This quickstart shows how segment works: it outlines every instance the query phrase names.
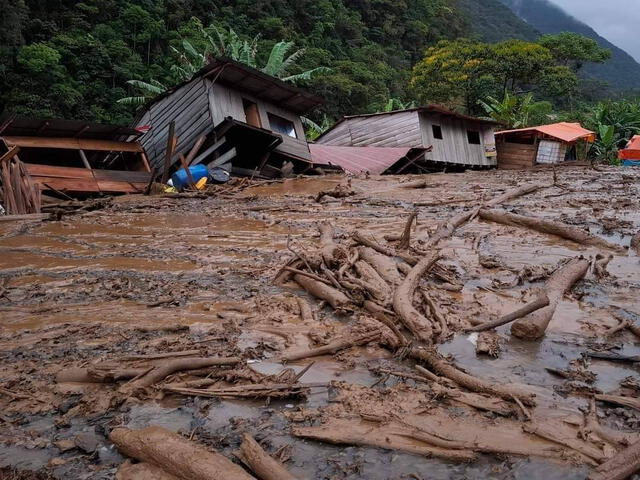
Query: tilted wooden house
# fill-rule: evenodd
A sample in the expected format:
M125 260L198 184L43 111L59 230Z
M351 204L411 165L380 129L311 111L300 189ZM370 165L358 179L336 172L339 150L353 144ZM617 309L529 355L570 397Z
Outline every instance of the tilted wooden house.
M310 153L300 117L322 103L320 98L244 64L225 58L218 58L203 68L190 80L167 91L145 106L134 123L138 127L151 127L140 139L147 153L151 166L158 172L162 171L170 123L175 120L175 133L178 139L175 157L170 160L177 167L180 153L186 156L199 140L203 143L189 163L193 165L201 163L213 166L224 166L236 174L247 175L259 172L268 177L279 176L282 166L290 161L295 172L302 172L312 166Z
M465 167L495 167L497 163L494 132L499 123L456 113L437 105L430 105L406 110L344 117L318 139L317 143L326 145L364 147L391 147L424 148L429 150L424 153L424 162L437 168L443 165Z

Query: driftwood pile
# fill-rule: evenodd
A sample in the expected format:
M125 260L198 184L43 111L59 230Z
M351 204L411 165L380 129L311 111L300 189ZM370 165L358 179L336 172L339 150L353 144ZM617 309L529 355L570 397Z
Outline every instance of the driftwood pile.
M21 215L37 213L41 213L41 192L39 186L34 183L31 178L24 165L17 156L20 147L13 146L6 154L0 156L0 175L1 191L0 200L6 211L7 215Z

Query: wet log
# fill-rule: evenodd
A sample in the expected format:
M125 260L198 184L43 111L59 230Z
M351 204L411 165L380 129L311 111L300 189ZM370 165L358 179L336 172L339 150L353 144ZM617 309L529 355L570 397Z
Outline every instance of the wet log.
M549 299L545 292L543 293L533 301L516 310L515 311L501 317L494 321L484 323L465 330L468 332L480 332L498 327L509 323L523 317L549 305Z
M593 473L588 478L588 480L626 480L636 473L640 472L640 440L620 452L606 462L597 467Z
M242 360L238 357L222 357L216 358L199 357L195 358L181 358L165 362L152 368L147 374L120 387L120 393L130 394L134 392L151 386L163 380L170 375L178 372L216 366L231 365L235 365Z
M432 349L412 348L409 353L413 358L424 362L436 372L448 378L460 386L477 393L486 393L492 395L511 401L515 398L519 399L523 403L530 406L535 406L534 398L535 394L517 386L497 383L482 379L466 373L460 370L444 359L439 353Z
M410 215L405 225L405 227L399 241L397 248L400 250L406 250L410 247L411 235L411 229L413 225L414 221L416 221L417 217L417 211L413 211Z
M363 307L372 315L374 319L382 323L390 329L396 337L398 341L398 345L401 346L409 344L409 342L399 329L395 321L390 317L395 317L395 313L390 311L371 301L367 300L363 303Z
M590 232L560 222L514 214L503 211L498 211L485 209L481 209L479 213L481 219L512 226L524 227L542 233L554 235L574 242L582 245L608 249L620 253L626 253L626 249L589 233Z
M309 303L306 299L300 297L296 297L296 301L299 307L300 315L301 319L305 322L309 323L315 321L315 316L311 307Z
M616 405L631 408L640 411L640 398L636 398L616 395L597 394L593 397L598 401L599 401Z
M163 391L189 396L212 398L285 398L303 396L307 394L310 387L326 387L326 384L287 384L258 384L242 385L218 389L208 388L204 389L183 387L165 387Z
M302 288L315 297L325 301L331 305L336 310L347 310L351 303L350 299L342 292L324 283L315 280L300 274L294 275L294 279Z
M589 352L586 354L591 358L616 362L629 363L636 363L640 362L640 355L633 356L613 354L614 353Z
M404 325L416 338L430 344L433 340L433 329L430 321L421 314L413 305L413 297L416 289L422 277L440 257L439 251L423 257L412 269L394 293L393 304L394 309Z
M243 440L238 453L236 454L244 464L248 466L253 473L261 480L297 480L297 477L293 476L280 462L276 460L266 453L254 438L246 432L243 436Z
M317 427L294 427L291 433L295 436L324 442L337 445L373 446L389 450L397 450L424 456L440 458L452 461L469 462L476 459L476 454L472 451L447 449L429 445L411 438L411 429L407 429L406 435L376 435L375 431L364 434L352 428L339 429L331 427L321 426Z
M127 460L119 467L114 480L179 480L177 477L166 472L157 466L147 463L140 463L134 464Z
M390 289L389 285L377 272L374 268L364 261L357 261L354 266L361 280L362 280L366 283L368 287L367 289L374 299L385 305L390 303Z
M535 421L523 425L523 430L528 433L533 434L545 439L574 450L587 457L599 463L606 459L604 452L600 449L586 442L579 440L576 435L566 434L558 424L549 422L546 423Z
M399 272L395 261L390 257L380 253L369 247L359 247L358 250L360 258L374 268L381 278L385 280L389 284L394 286L399 285L402 281L402 277Z
M122 368L118 369L110 368L103 368L99 367L79 368L66 368L56 375L56 383L112 383L124 380L129 380L149 372L149 368Z
M255 480L255 478L247 473L240 467L221 455L210 451L203 447L161 427L153 426L140 430L132 430L125 428L117 428L112 431L109 438L123 454L143 462L149 463L182 480L205 480L218 479Z
M379 340L382 336L382 332L379 330L372 330L371 332L355 337L337 340L334 341L324 346L311 349L300 352L294 352L284 355L279 358L279 361L284 362L293 361L325 355L333 354L339 351L347 349L356 346L365 345L374 341Z
M560 301L566 292L570 290L576 282L584 277L589 268L589 261L582 258L575 258L559 269L555 271L547 281L545 285L544 290L549 300L549 305L515 321L512 325L511 330L511 334L519 338L527 340L535 340L543 337L548 326L555 312L557 305Z
M337 265L348 256L344 248L338 245L334 240L334 227L330 223L324 222L319 224L318 228L320 232L320 249L324 262L329 268Z
M414 265L418 262L418 258L406 252L396 252L393 248L384 245L372 237L365 236L362 232L358 231L352 232L352 238L358 243L375 251L392 258L395 257L399 258L411 265Z

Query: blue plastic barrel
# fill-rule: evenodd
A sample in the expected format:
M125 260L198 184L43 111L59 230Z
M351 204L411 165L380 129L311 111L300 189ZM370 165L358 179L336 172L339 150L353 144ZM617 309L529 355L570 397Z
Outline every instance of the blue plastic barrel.
M174 188L181 189L189 185L189 181L186 170L183 168L176 171L171 178ZM193 178L193 182L197 183L201 178L208 177L209 173L207 167L201 164L192 166L188 168Z

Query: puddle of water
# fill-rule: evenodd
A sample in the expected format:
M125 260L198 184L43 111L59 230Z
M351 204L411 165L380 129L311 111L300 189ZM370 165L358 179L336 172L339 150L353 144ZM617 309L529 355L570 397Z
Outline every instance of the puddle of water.
M22 447L6 445L0 446L0 468L8 467L12 467L19 470L30 470L35 471L44 468L47 464L50 458L53 456L52 451L44 449L29 449Z
M187 409L182 407L174 408L168 408L152 403L144 403L146 404L132 406L128 413L128 422L125 426L132 429L141 429L150 426L160 426L174 432L179 432L186 433L192 430L193 413Z
M307 178L285 179L284 181L261 186L252 187L247 189L238 196L241 198L256 196L272 196L295 195L317 195L319 192L331 190L345 181L344 177L338 176L332 178L323 177L322 179L314 178Z

